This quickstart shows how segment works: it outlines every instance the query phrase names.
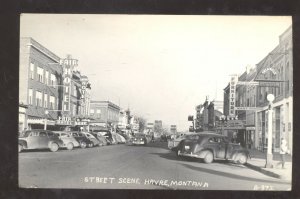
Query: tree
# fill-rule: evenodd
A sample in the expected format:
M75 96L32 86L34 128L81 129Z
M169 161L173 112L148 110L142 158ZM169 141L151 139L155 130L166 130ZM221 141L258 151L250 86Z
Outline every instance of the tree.
M140 116L135 117L137 118L139 126L139 132L144 132L144 131L146 127L146 123L147 123L146 119Z

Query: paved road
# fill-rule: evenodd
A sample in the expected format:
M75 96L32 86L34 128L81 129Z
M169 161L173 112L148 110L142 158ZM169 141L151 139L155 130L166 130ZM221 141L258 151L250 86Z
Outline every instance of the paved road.
M269 177L243 166L221 161L210 164L206 164L202 163L197 160L183 159L178 159L175 154L168 150L165 142L157 142L145 146L116 145L83 149L74 149L73 151L61 150L55 153L46 151L30 151L19 153L19 187L57 188L80 188L103 189L185 189L208 190L252 190L256 189L273 190L287 190L291 187L289 183L281 180Z

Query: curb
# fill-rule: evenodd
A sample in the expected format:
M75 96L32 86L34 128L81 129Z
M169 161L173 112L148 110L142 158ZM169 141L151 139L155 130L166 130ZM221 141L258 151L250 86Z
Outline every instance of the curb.
M283 176L273 172L265 170L265 169L258 166L252 165L254 164L246 163L245 166L247 166L247 167L260 172L263 174L264 174L268 176L280 179L284 179L284 177Z

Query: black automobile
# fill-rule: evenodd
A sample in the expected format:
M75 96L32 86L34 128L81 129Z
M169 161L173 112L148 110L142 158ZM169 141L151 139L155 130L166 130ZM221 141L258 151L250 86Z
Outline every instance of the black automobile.
M177 147L176 147L171 150L176 151L177 156L184 156L203 159L205 163L210 163L217 159L230 160L236 163L245 164L249 156L249 152L239 144L233 143L230 142L227 136L222 135L214 133L200 133L198 134L194 134L181 141L180 142Z
M134 135L132 139L132 144L135 145L147 145L148 141L146 135L142 133L138 133Z
M113 140L112 135L110 131L111 130L102 129L100 130L93 130L93 132L91 133L101 135L105 137L106 141L106 144L109 145L113 143Z
M84 134L80 132L76 132L75 130L75 132L71 131L72 132L68 132L77 140L75 141L79 142L81 148L86 148L87 146L92 147L94 145L92 141L87 138Z

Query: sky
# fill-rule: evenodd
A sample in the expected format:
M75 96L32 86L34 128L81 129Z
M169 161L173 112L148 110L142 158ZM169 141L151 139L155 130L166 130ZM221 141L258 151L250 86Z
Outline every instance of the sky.
M279 44L279 37L292 23L291 17L285 16L223 16L179 15L94 15L72 14L22 14L20 22L20 37L31 37L61 58L65 58L67 54L71 54L73 59L79 59L79 65L76 69L88 77L92 87L91 94L92 100L109 100L125 109L129 108L133 114L144 117L150 122L161 119L165 126L176 125L179 131L187 130L191 123L187 121L187 116L195 114L195 106L204 103L207 95L210 100L223 100L223 89L228 85L230 74L240 74L244 72L247 65L254 66Z

